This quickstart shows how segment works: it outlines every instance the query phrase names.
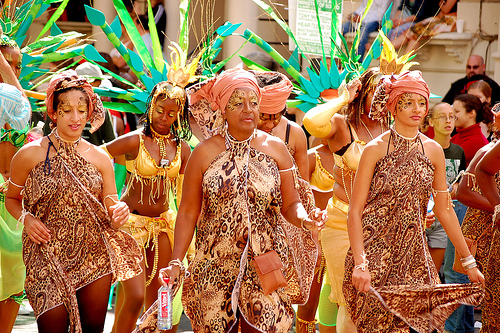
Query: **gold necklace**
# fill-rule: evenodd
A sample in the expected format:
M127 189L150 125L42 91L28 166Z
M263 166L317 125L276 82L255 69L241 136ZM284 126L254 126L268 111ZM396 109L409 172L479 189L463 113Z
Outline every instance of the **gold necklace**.
M170 139L172 135L170 133L166 135L162 135L153 130L153 128L150 128L153 140L156 142L159 147L160 157L160 167L166 166L170 163L168 159L166 159L166 145L167 143Z

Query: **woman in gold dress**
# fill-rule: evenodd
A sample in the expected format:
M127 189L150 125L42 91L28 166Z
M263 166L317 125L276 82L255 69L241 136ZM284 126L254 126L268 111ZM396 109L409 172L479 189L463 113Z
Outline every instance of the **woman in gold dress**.
M353 195L352 186L361 154L365 144L381 134L388 128L385 121L372 120L368 116L373 94L379 75L379 68L370 68L360 78L340 93L339 97L327 103L310 110L304 118L304 125L311 134L326 142L327 146L334 157L333 177L335 181L333 185L333 195L328 202L327 210L328 218L325 228L321 231L321 242L331 285L330 300L339 305L339 313L337 323L339 330L351 332L355 330L346 310L346 303L342 291L342 286L344 275L344 264L345 256L349 247L349 241L347 233L347 214L350 200ZM345 115L337 112L346 105Z
M170 205L180 201L183 175L186 163L190 155L190 148L184 140L190 138L185 89L167 80L156 85L150 94L148 108L143 118L145 127L113 140L104 147L111 157L125 156L128 174L128 184L122 199L130 207L131 213L129 220L121 229L132 235L143 249L146 261L146 281L143 276L122 283L115 319L115 333L128 332L133 330L143 304L148 308L155 302L160 284L158 280L158 267L165 267L171 259L175 218L176 214ZM174 325L178 324L182 310L180 304L176 307Z

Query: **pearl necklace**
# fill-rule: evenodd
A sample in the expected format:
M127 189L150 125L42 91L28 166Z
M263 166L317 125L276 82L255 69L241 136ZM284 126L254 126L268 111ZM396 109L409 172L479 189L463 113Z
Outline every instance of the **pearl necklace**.
M76 149L76 147L81 141L81 137L80 137L76 140L73 141L64 139L58 134L58 131L57 126L53 132L55 137L58 141L63 142L70 145L74 145Z

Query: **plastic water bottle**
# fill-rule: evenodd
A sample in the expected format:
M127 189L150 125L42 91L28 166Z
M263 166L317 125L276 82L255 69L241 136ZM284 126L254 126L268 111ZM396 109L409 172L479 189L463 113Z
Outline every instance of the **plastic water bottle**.
M167 286L161 286L158 291L158 313L157 328L160 330L168 330L172 328L172 293L171 289ZM168 277L162 280L167 284L170 282Z
M427 207L427 213L433 212L432 211L434 207L434 200L432 195L431 194Z

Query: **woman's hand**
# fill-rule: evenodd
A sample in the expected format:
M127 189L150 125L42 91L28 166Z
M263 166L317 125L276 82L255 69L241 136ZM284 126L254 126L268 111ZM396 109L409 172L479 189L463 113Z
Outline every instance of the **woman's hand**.
M308 216L308 218L303 219L303 227L306 229L313 231L317 231L322 230L325 224L327 217L327 213L325 210L321 210L318 208L316 208L310 212Z
M109 208L111 215L111 223L113 227L118 229L119 228L128 221L129 217L129 208L128 206L125 202L119 201L117 203L109 207Z
M27 234L32 241L37 244L49 242L51 238L50 231L42 222L29 214L25 218L24 223L24 227Z
M170 265L169 267L163 268L159 270L159 275L158 279L159 279L161 285L166 286L173 290L174 285L175 285L178 280L180 274L180 270L179 266L175 265ZM165 283L164 278L169 278L169 282L168 285Z
M476 266L466 271L470 281L475 283L480 282L484 287L485 283L485 280L483 275Z
M371 284L371 276L368 267L367 267L363 270L359 268L354 268L352 275L352 283L357 290L360 291L368 292L370 288Z
M361 81L358 79L354 79L347 84L346 89L348 90L349 94L349 103L353 103L351 102L357 97L362 86Z

